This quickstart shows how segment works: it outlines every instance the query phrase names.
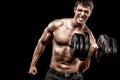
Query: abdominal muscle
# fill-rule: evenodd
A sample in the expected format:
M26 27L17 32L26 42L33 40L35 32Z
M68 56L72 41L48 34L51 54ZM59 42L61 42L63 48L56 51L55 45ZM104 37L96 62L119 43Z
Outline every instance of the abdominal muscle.
M79 68L83 61L81 61L77 58L74 58L70 56L70 50L69 46L53 46L54 48L53 47L52 57L50 65L50 67L54 69L59 72L68 73L75 72L79 72Z

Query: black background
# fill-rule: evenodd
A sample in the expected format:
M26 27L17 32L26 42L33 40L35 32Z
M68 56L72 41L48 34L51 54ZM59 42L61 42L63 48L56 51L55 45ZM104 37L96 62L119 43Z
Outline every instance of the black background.
M43 80L43 79L48 68L51 56L51 44L48 44L43 54L39 60L37 64L38 70L38 74L34 77L29 77L28 72L33 53L38 40L40 37L44 29L49 23L50 22L55 19L62 18L73 17L74 15L73 11L75 0L55 0L57 1L50 0L44 1L40 0L42 1L20 2L16 2L16 4L8 4L12 7L7 6L8 11L6 12L9 16L5 15L6 16L2 19L6 19L7 24L12 27L7 28L7 30L13 33L9 35L10 39L8 42L8 34L9 34L7 31L7 35L4 34L6 42L11 43L6 47L5 45L5 50L5 51L9 51L6 48L12 48L10 54L10 52L9 52L8 59L5 63L7 63L5 74L6 75L11 75L12 79L19 80ZM99 35L104 33L109 35L109 36L113 37L117 40L118 46L118 50L116 59L113 60L115 61L110 62L96 63L96 62L93 57L90 68L84 73L85 80L104 80L102 79L111 80L115 80L120 79L119 76L119 72L120 68L119 63L120 65L119 45L120 38L119 31L119 20L120 14L119 16L118 2L114 2L110 1L106 2L103 0L93 0L94 2L94 6L93 13L89 19L87 23L87 24L93 33L96 38L96 40L99 36ZM32 44L31 43L31 34L32 36ZM14 55L11 55L11 53L14 53ZM5 58L7 58L6 55L5 53ZM32 48L31 49L31 44L32 46ZM5 29L6 31L6 26ZM8 29L10 28L11 30ZM7 36L7 41L6 39Z

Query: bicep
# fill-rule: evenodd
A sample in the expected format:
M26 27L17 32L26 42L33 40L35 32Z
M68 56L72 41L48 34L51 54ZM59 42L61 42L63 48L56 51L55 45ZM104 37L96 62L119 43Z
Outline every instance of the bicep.
M87 30L89 34L90 44L89 52L88 56L88 60L91 58L92 54L96 51L98 47L96 41L96 40L92 32L88 29L89 30Z
M96 44L96 40L91 31L90 34L90 44L91 46Z
M52 39L52 31L49 31L48 27L46 27L43 32L40 39L39 40L41 43L45 45L46 44Z
M88 32L89 34L90 45L96 44L96 40L91 30L86 26L85 28L85 32Z
M94 36L92 32L90 34L90 47L93 48L97 49L98 48L95 37Z
M91 47L97 47L96 40L91 30L86 26L85 28L85 32L88 32L89 34L90 46Z

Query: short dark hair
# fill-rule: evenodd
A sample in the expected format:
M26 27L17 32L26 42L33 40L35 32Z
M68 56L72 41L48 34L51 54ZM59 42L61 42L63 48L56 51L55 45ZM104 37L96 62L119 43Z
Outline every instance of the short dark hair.
M81 4L85 6L90 6L92 10L94 6L94 4L92 0L77 0L75 4L75 8L76 6L77 8L78 4Z

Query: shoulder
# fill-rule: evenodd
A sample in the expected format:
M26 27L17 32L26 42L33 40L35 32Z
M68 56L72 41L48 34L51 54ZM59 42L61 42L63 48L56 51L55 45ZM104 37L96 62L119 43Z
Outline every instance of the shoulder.
M89 26L85 25L84 30L86 32L91 33L91 30L87 27Z
M84 32L88 32L90 37L90 42L92 43L96 43L96 41L95 36L94 36L92 31L86 26L85 25Z
M89 27L85 25L84 29L84 33L85 32L89 33L90 36L94 36L93 35L92 31L88 28Z
M49 31L50 30L52 31L58 28L63 26L63 25L67 23L65 22L71 19L67 18L63 18L61 19L56 19L50 22L47 27Z
M62 20L63 19L56 19L52 21L48 24L47 29L51 31L55 30L55 29L64 24Z

